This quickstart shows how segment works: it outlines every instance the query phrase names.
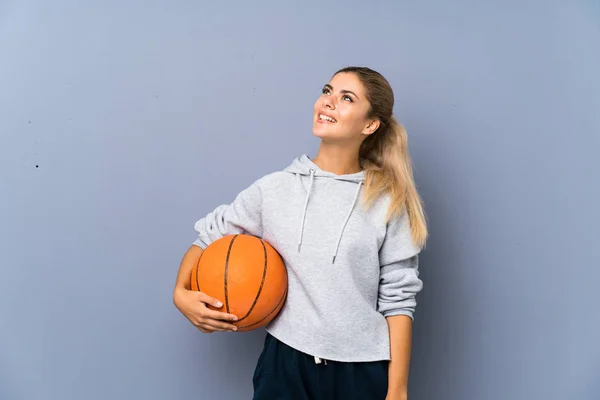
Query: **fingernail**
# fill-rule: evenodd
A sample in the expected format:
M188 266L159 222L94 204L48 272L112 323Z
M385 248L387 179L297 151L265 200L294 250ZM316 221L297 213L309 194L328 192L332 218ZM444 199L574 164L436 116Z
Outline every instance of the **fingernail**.
M216 304L217 307L221 307L222 305L223 304L219 301L217 301Z
M233 321L237 321L238 319L238 317L237 316L233 316L232 319Z
M232 331L237 331L237 329L239 328L236 327L232 328Z

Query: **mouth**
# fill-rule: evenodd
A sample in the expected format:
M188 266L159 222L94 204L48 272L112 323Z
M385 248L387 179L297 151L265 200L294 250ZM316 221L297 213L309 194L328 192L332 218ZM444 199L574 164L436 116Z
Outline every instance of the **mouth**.
M320 113L319 112L318 117L319 122L328 123L337 123L337 119L336 121L333 117Z

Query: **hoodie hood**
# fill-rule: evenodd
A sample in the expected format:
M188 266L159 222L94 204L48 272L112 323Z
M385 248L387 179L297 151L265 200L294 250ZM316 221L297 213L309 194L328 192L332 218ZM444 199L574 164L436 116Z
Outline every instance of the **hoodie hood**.
M353 174L348 174L338 175L321 169L305 154L293 160L291 165L284 169L284 172L292 173L301 181L302 177L309 177L309 183L305 198L303 211L299 229L297 247L299 252L301 252L306 216L309 205L310 197L315 178L322 178L355 183L357 184L354 199L348 212L343 224L340 228L338 239L333 253L332 264L335 262L341 241L347 224L351 216L357 202L365 176L364 170Z

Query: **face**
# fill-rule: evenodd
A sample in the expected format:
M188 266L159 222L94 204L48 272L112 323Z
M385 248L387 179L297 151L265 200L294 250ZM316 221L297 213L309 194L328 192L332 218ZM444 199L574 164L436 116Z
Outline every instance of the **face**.
M354 73L338 73L324 87L321 95L314 104L313 127L313 133L321 139L343 141L362 140L375 131L379 125L379 121L367 118L370 106L365 94L365 89L362 83Z

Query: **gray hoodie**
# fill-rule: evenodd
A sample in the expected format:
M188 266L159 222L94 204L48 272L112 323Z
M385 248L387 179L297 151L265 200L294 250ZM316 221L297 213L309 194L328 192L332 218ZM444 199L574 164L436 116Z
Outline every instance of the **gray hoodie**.
M380 197L367 212L360 201L365 175L364 171L355 174L339 175L321 170L308 156L302 155L294 160L288 168L264 176L239 193L231 204L220 205L194 224L199 238L193 243L204 248L217 239L228 234L247 233L264 239L278 251L287 266L289 283L287 300L279 314L266 326L266 330L279 340L300 351L319 358L340 361L372 361L390 359L390 347L388 326L385 316L404 315L413 318L416 302L415 297L423 285L418 272L418 255L420 250L411 239L408 217L404 214L386 223L385 218L390 199L387 195Z

